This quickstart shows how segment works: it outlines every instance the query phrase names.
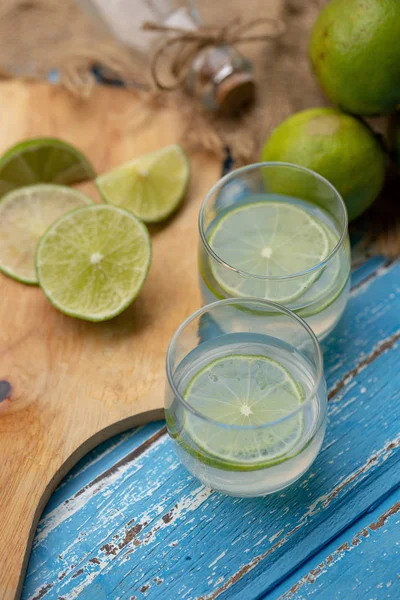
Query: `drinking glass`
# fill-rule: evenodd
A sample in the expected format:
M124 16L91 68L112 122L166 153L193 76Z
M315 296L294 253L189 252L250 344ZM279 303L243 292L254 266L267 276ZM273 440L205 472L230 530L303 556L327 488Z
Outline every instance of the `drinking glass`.
M308 322L319 339L324 338L334 327L345 309L350 288L350 253L347 212L340 194L326 179L306 168L285 163L259 163L238 169L223 177L209 192L202 205L199 216L200 245L199 254L200 287L204 304L227 297L255 297L272 301L285 305Z
M275 303L251 298L220 300L202 308L189 317L177 330L169 345L166 362L167 379L165 408L168 431L182 464L204 484L226 494L237 496L263 496L277 491L296 481L310 466L319 452L325 433L327 409L327 392L319 343L310 327L293 312Z

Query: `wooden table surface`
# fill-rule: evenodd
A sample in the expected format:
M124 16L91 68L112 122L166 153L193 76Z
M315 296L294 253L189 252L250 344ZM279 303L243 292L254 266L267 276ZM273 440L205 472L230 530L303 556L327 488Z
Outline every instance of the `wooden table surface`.
M258 499L232 499L201 486L177 461L163 421L138 428L102 444L76 466L53 494L38 526L22 596L24 600L106 600L176 600L210 600L217 597L230 600L283 599L400 599L400 568L399 551L400 529L400 465L400 263L368 255L360 241L353 242L352 290L346 312L334 333L323 343L325 370L329 388L329 422L323 449L310 469L298 482L281 493Z

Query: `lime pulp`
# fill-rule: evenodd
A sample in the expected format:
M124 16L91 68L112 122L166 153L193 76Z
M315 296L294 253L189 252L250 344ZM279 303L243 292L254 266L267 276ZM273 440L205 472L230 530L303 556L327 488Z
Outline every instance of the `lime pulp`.
M213 361L196 374L189 384L184 394L184 400L194 408L197 415L187 410L185 414L184 431L195 444L199 451L220 461L227 461L244 469L258 467L286 457L295 447L301 438L303 430L303 418L301 412L296 411L303 401L304 395L302 389L296 382L288 370L277 361L262 355L230 355Z
M57 138L37 138L26 141L20 142L7 151L0 160L0 196L19 187L28 186L38 183L53 183L63 185L67 185L87 179L94 178L95 174L93 167L83 154L75 147Z
M96 184L105 201L128 210L145 222L155 222L162 221L175 211L183 199L188 185L190 174L190 167L188 158L179 145L172 145L137 158L104 174L96 179Z
M69 315L86 320L99 321L110 319L123 311L135 298L140 291L147 276L151 260L151 243L146 227L132 214L120 208L98 204L73 211L56 222L41 239L36 255L36 266L39 282L44 292L53 305L61 311Z
M213 276L220 287L230 295L237 296L253 296L286 303L295 300L307 291L320 274L311 269L327 258L333 246L326 226L302 207L286 202L274 202L270 201L245 204L227 212L216 224L209 237L209 245L225 265L213 260L211 266ZM298 273L304 273L298 277L290 277ZM239 277L237 271L247 274Z
M11 277L28 284L38 284L35 267L35 253L40 238L53 223L66 213L80 207L91 204L91 199L80 192L68 187L49 184L38 184L17 189L5 195L0 201L0 220L2 228L2 234L0 238L0 270Z

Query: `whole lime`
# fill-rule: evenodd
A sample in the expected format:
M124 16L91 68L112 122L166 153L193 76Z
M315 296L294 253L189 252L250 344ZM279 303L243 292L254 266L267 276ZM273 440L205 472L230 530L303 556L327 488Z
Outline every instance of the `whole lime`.
M328 98L346 112L361 115L373 115L391 112L400 102L400 0L332 0L321 12L313 28L310 47L310 56L314 72Z
M384 183L386 157L383 150L369 127L357 119L334 108L314 108L297 113L280 124L273 132L264 146L261 157L263 161L282 161L307 167L320 174L333 184L342 196L346 204L350 220L360 216L377 197ZM287 191L296 196L295 180L291 189Z

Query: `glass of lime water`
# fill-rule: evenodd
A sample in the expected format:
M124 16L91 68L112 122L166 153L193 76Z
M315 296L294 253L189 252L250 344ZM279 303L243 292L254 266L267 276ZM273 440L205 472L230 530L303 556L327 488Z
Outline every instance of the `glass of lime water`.
M211 190L203 202L199 216L200 244L199 257L200 285L204 304L228 297L255 297L272 301L285 305L308 322L320 340L333 329L344 310L348 298L350 282L350 253L347 212L340 194L326 179L308 169L285 163L259 163L238 169L223 177Z
M167 354L167 384L165 406L167 426L178 456L185 467L205 485L229 495L248 497L267 495L286 487L298 479L310 466L319 452L325 433L327 409L327 393L321 351L316 337L310 327L293 312L275 303L251 298L236 298L218 301L202 308L187 319L179 328L171 340Z

